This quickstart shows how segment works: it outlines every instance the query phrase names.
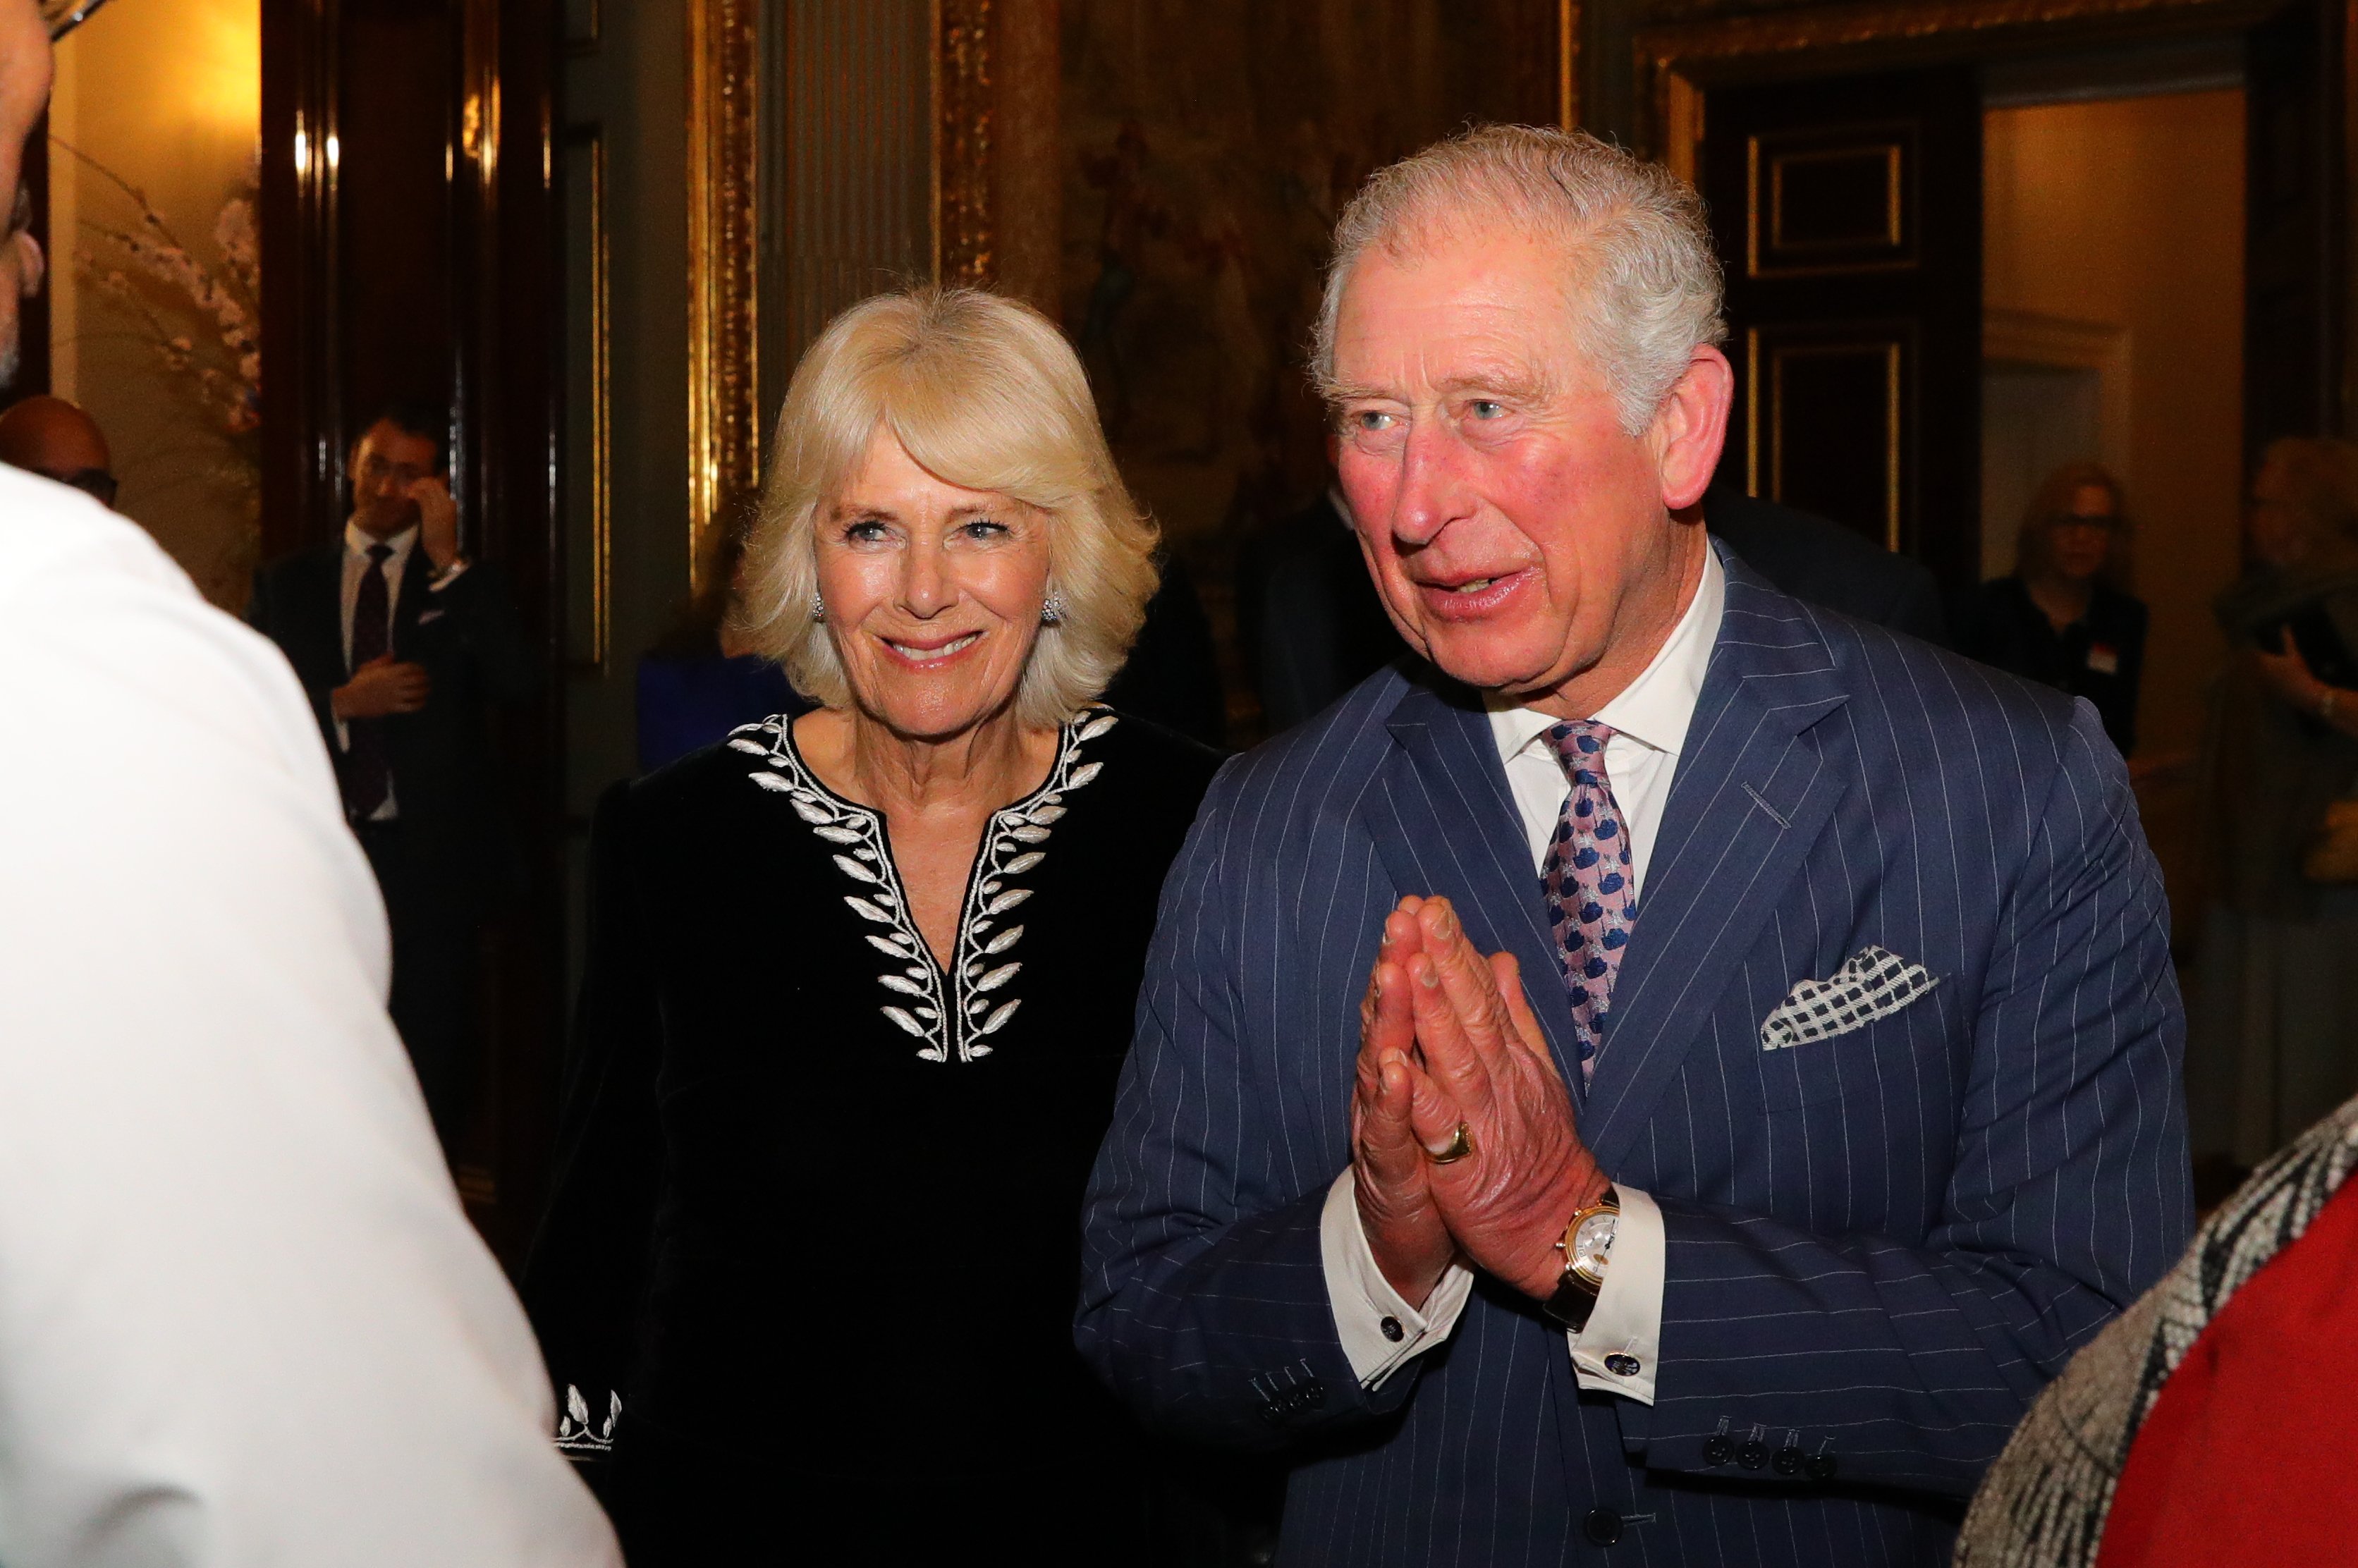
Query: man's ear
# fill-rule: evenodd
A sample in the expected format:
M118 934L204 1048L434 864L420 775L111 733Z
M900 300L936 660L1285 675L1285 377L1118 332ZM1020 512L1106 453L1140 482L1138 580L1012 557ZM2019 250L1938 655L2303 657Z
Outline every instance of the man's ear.
M1707 344L1695 347L1684 372L1658 407L1647 438L1656 458L1664 506L1674 514L1696 504L1707 490L1721 457L1732 406L1734 371L1719 349Z

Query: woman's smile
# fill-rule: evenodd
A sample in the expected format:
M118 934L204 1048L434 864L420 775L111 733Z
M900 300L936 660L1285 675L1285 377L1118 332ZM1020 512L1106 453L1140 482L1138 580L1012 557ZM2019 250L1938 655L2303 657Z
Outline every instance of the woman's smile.
M878 641L902 662L920 668L934 669L951 662L979 644L988 633L979 630L945 637L928 638L879 636Z

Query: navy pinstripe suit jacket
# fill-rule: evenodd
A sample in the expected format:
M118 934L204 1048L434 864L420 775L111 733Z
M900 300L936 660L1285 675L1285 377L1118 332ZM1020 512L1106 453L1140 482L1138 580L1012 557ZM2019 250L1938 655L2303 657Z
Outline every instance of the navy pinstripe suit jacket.
M1564 1342L1518 1293L1483 1279L1450 1341L1363 1392L1339 1346L1320 1264L1319 1207L1346 1162L1357 1010L1385 911L1404 892L1449 894L1478 946L1511 949L1538 983L1556 973L1525 838L1480 706L1427 674L1380 671L1324 716L1226 766L1168 880L1115 1120L1091 1184L1079 1344L1123 1398L1163 1426L1292 1460L1280 1561L1288 1563L1548 1563L1612 1560L1672 1564L1944 1563L1958 1509L2044 1381L2178 1256L2191 1224L2180 1066L2183 1018L2167 948L2167 909L2121 762L2088 706L1782 595L1730 557L1725 616L1675 777L1581 1124L1606 1172L1657 1196L1669 1243L1656 1406L1578 1390ZM1767 1053L1760 1024L1799 979L1828 976L1870 943L1928 966L1939 983L1912 1005L1851 1033ZM1724 1459L1720 1435L1835 1459L1832 1480ZM1570 1009L1532 998L1572 1082Z

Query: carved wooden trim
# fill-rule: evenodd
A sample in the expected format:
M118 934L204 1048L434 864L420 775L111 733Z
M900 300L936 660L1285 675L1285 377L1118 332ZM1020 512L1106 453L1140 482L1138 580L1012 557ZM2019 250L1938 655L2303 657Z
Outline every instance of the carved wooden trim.
M759 436L756 401L757 157L757 0L689 0L687 10L687 122L688 385L687 389L689 553L692 578L706 558L705 540L729 499L752 493L759 481Z
M941 284L987 286L995 281L994 229L990 196L994 118L991 63L992 0L936 0L935 211L935 275Z
M1850 55L1882 62L1912 54L1927 57L1994 50L2027 36L2064 27L2094 34L2167 20L2190 27L2245 26L2272 9L2277 0L1844 0L1772 12L1672 23L1640 29L1634 42L1641 149L1692 178L1695 143L1704 132L1698 89L1709 82L1835 65Z

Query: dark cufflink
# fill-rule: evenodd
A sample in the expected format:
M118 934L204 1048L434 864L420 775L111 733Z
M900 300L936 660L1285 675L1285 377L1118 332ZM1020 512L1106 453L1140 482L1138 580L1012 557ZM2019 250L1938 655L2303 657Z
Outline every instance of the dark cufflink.
M1626 1354L1617 1353L1606 1357L1603 1363L1607 1371L1618 1377L1636 1377L1642 1369L1642 1364L1638 1357Z
M1397 1343L1403 1339L1405 1332L1401 1325L1396 1317L1388 1315L1381 1319L1380 1329L1387 1340Z

